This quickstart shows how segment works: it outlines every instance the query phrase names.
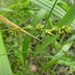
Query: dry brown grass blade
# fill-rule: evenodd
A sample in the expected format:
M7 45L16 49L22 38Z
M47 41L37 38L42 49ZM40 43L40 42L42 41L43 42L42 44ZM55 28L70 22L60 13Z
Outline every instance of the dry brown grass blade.
M33 35L29 33L15 24L10 21L6 18L1 15L0 16L0 21L4 22L4 23L8 24L13 27L21 29L19 30L30 36L42 42L42 41Z

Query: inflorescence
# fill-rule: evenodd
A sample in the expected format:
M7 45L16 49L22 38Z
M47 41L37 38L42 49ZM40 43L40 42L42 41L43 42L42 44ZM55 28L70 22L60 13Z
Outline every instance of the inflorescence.
M60 28L58 27L54 27L51 29L45 29L44 25L39 24L38 23L34 29L33 26L29 25L28 25L25 27L22 28L28 30L34 30L32 29L38 30L44 32L46 32L44 33L50 35L55 34L61 34L72 33L73 28L70 26L64 26ZM11 32L13 34L19 34L20 32L20 28L12 28L7 31Z

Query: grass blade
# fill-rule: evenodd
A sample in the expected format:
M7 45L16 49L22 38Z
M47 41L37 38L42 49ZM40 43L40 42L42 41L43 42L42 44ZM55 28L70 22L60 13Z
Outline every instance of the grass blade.
M58 25L58 27L62 27L64 25L70 25L75 18L75 10L74 12L75 8L75 3L65 15Z
M12 75L12 74L9 62L7 55L2 55L4 56L0 56L0 71L0 75ZM6 54L6 50L4 45L1 32L0 33L0 55L2 54Z
M64 51L67 52L71 46L73 42L71 42L69 43L64 45L60 51L54 56L58 57L62 57L64 55ZM59 59L55 58L54 58L52 59L51 59L49 63L42 68L39 72L40 72L45 69L49 68L55 64ZM62 50L63 50L63 51L62 52Z
M32 2L41 7L50 12L52 8L53 4L54 3L48 0L29 0ZM53 14L58 17L61 18L63 17L66 12L67 11L65 11L60 7L57 5L56 5L52 13Z
M49 12L51 11L53 4L54 3L48 0L30 0L30 1L43 8ZM63 17L66 13L66 11L62 9L62 8L57 5L56 5L52 13L54 15L61 19L62 17L63 19ZM75 22L74 20L71 24L72 27L75 27Z
M2 8L1 6L0 11L4 11L15 12L13 10L3 7Z
M70 37L64 44L68 43L75 40L75 35L74 35Z
M34 53L39 53L41 51L45 48L55 40L56 40L56 37L57 39L59 35L52 35L54 36L49 36L40 46L36 51L35 49L36 52ZM36 54L33 55L33 56L34 57Z
M37 14L31 24L34 28L38 22L39 24L39 22L43 17L46 13L46 10L42 9L37 13ZM25 35L23 45L22 51L28 51L29 46L31 39L31 37L27 35ZM26 66L26 63L27 53L22 53L25 66ZM33 31L29 32L32 34L35 32Z

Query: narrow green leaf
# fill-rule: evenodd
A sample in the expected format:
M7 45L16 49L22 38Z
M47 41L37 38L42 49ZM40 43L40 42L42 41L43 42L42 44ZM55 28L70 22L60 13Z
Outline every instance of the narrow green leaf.
M51 11L53 4L53 2L49 0L30 0L30 1L43 8L49 12ZM56 5L52 13L54 15L61 19L62 17L63 19L63 17L66 13L66 11L62 9L62 8L57 5ZM75 22L74 20L71 24L71 26L75 28ZM74 12L74 11L73 10L73 12ZM70 15L71 15L71 14L70 13ZM67 22L68 22L68 21L67 20Z
M29 46L31 38L30 36L26 35L25 35L23 43L22 51L28 51ZM24 63L25 67L26 65L27 53L22 53Z
M51 22L49 21L49 17L51 17L52 11L53 11L58 0L55 0L55 1L50 12L48 16L45 24L46 24L47 22L51 24L49 26L51 30L52 28L53 27Z
M0 75L12 75L12 74L9 62L7 55L2 55L4 56L0 56L0 71ZM1 32L0 33L0 55L2 54L6 54L6 50L4 45Z
M64 45L62 48L55 56L60 58L61 57L64 55L64 51L67 52L71 46L73 42L71 42L69 43ZM39 72L40 72L45 69L49 68L55 64L59 59L55 58L54 58L52 59L51 59L49 63L42 68Z
M38 24L42 18L43 18L47 11L43 9L41 9L37 14L31 24L32 26L36 27L36 24Z
M37 13L37 14L31 24L31 26L36 27L36 24L39 23L39 22L43 17L46 13L46 10L42 9ZM28 51L29 46L31 39L31 37L27 35L25 35L23 45L22 51ZM22 53L24 62L26 66L26 63L27 53ZM32 34L35 32L33 31L29 32Z
M49 36L40 46L36 51L35 49L36 52L34 53L38 53L45 48L55 40L56 40L56 37L57 39L59 35L52 35L54 36ZM33 55L33 56L34 57L36 54Z
M65 15L58 25L58 27L62 27L64 25L70 25L75 18L75 10L74 12L75 8L75 3Z
M52 8L53 4L54 3L48 0L29 0L32 2L41 7L50 12ZM52 13L56 16L60 18L62 18L66 12L67 11L65 11L60 7L57 5L56 5Z
M1 6L0 11L6 11L15 12L13 10L3 7L2 8Z
M64 44L68 43L75 40L75 35L74 35L70 37Z

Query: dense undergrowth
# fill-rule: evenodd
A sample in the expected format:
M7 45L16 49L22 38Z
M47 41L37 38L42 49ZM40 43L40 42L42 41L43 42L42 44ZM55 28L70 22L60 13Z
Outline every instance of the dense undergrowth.
M0 17L0 75L75 75L75 40L74 42L75 38L75 7L74 0L0 0L0 15L4 16L4 17L8 19L13 23L17 25L28 32L29 33L36 37L36 38L30 36L22 32L21 32L20 28L14 28L7 23L5 19L2 20L1 16ZM37 38L39 39L36 39Z

